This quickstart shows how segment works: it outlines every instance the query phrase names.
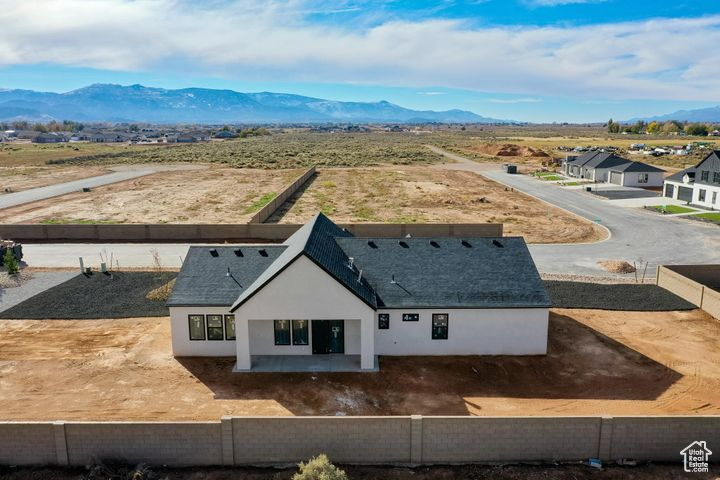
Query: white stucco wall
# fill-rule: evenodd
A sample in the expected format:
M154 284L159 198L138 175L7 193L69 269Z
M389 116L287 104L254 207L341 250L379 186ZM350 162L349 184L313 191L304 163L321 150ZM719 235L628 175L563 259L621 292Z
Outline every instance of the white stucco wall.
M250 355L308 355L312 354L312 327L309 323L309 345L274 345L274 327L272 321L264 320L253 320L249 322L250 336ZM360 320L344 320L344 336L345 354L358 355L361 353L360 342Z
M664 181L664 172L648 172L648 183L639 183L638 180L640 173L636 172L623 172L623 176L622 185L630 187L659 187L663 185Z
M379 330L375 321L376 354L382 355L524 355L545 354L547 350L548 322L549 310L541 309L445 309L422 310L414 309L392 310L379 310L378 313L390 313L390 328L386 330ZM433 340L431 335L432 313L444 313L448 315L448 340ZM418 313L420 317L418 322L402 322L402 313Z
M193 314L220 314L224 315L229 313L230 306L225 307L170 307L171 332L173 356L235 356L236 352L235 341L221 340L190 340L189 329L188 315Z
M712 186L700 184L694 184L693 199L692 203L697 205L716 209L720 209L720 186ZM700 201L699 197L700 195L700 190L706 190L705 197L705 201ZM717 197L715 203L713 203L713 192L717 192Z
M241 342L241 332L247 327L252 337L253 326L263 320L287 319L328 320L345 320L345 343L346 353L360 353L363 368L374 368L374 336L375 318L373 309L366 304L305 256L301 256L239 308L235 311L238 334L237 350L238 368L249 368L247 356L261 353L252 342ZM359 351L354 345L357 330L354 325L359 325L360 346ZM258 335L264 335L261 324ZM351 323L346 320L356 320Z

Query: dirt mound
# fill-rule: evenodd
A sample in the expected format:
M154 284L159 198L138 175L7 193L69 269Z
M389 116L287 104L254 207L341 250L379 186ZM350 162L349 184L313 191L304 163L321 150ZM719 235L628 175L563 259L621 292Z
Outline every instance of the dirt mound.
M617 260L608 260L604 261L599 261L598 264L604 269L609 272L613 273L624 274L633 273L637 270L633 265L625 261Z
M477 151L489 155L505 157L524 157L547 158L551 156L541 150L537 150L531 147L512 144L484 144L474 148Z

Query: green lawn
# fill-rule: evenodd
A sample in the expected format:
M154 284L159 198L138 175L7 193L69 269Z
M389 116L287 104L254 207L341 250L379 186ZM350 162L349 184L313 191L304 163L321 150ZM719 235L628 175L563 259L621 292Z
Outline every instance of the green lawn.
M559 185L564 186L578 186L581 184L578 182L563 182Z
M702 218L700 219L708 220L708 221L720 224L720 213L702 213L704 214L693 215L693 217Z
M550 175L541 176L539 177L541 180L548 181L557 181L564 180L564 177L557 175L552 174Z
M676 214L696 212L696 209L689 208L681 206L671 205L659 205L655 206L651 206L647 208L657 211L661 213L672 214Z

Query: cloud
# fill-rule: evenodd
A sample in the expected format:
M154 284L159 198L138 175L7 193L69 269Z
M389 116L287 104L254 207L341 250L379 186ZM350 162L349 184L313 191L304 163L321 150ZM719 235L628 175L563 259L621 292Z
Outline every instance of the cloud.
M720 16L680 19L662 19L583 26L525 27L474 27L460 20L385 21L375 25L354 28L325 23L309 23L304 13L311 4L302 0L262 0L193 2L188 0L64 0L60 2L27 0L5 4L0 12L0 65L29 64L54 64L124 71L168 72L242 79L248 81L323 82L391 85L418 88L432 86L501 92L528 98L550 94L583 98L703 100L720 99L720 50L706 47L720 43Z
M540 98L525 97L527 98L516 98L502 99L492 98L488 100L490 103L506 104L533 103L538 103L542 101Z
M549 7L566 5L573 4L601 3L603 3L609 0L524 0L524 3L530 6L543 7Z
M431 91L426 91L424 92L417 92L418 95L433 96L441 95L445 95L446 93L447 92Z

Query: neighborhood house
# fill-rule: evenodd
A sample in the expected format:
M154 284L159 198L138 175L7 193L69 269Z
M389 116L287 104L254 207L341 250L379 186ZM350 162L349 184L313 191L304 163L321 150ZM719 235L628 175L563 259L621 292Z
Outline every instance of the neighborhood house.
M663 185L664 170L641 162L630 161L610 152L598 150L587 152L579 156L570 156L563 161L562 169L563 173L572 177L585 179L597 182L607 182L612 184L630 187L659 187Z
M190 247L168 304L171 318L173 353L177 356L236 356L236 371L251 371L260 363L287 356L341 355L362 370L377 370L377 355L534 355L546 353L550 300L522 237L483 238L357 238L319 213L282 244L203 247Z
M688 168L668 177L665 181L664 190L664 195L669 198L677 199L691 204L714 209L720 209L720 151L714 151L694 167Z

